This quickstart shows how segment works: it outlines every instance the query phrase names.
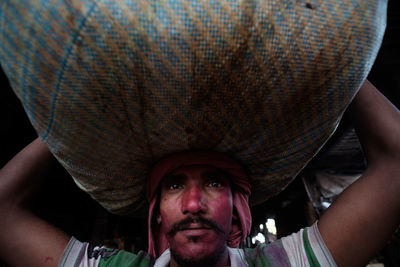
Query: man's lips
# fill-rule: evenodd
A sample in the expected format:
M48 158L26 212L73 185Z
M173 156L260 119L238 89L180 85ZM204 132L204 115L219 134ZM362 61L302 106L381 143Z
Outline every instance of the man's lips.
M193 237L198 236L198 237L203 236L208 234L212 231L214 231L212 228L208 227L197 226L195 227L190 227L184 228L176 232L182 234L185 236L189 236Z
M212 228L206 225L198 224L191 224L191 225L184 227L183 226L181 230L180 228L181 231L188 230L193 230L204 229L209 230Z

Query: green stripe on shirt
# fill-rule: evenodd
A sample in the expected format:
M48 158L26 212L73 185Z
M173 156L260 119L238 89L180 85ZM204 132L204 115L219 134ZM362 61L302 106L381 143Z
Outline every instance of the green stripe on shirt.
M308 229L309 229L308 227L304 229L303 234L303 243L308 261L311 267L321 267L313 251L309 241L308 234Z
M148 255L142 251L137 254L134 254L126 251L120 250L118 253L108 258L101 258L100 262L98 267L119 267L123 266L130 267L148 267L152 265L151 261Z

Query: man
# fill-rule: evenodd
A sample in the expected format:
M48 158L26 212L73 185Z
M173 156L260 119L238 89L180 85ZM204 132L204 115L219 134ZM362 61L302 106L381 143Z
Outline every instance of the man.
M313 266L363 266L383 246L400 223L400 115L398 110L367 81L361 87L350 108L357 131L368 160L368 168L360 179L343 192L335 202L313 226L271 245L259 247L252 251L233 249L248 232L249 227L247 198L249 187L241 167L227 156L209 152L182 153L168 157L155 166L149 179L147 192L150 203L149 227L150 231L150 255L158 258L156 264L163 266L246 266L292 265ZM98 266L145 266L154 264L147 253L135 255L126 252L97 248L91 252L86 243L81 243L33 215L26 207L26 202L31 192L29 185L37 183L52 157L42 141L35 140L0 171L0 257L13 266L56 266L60 260L60 266Z

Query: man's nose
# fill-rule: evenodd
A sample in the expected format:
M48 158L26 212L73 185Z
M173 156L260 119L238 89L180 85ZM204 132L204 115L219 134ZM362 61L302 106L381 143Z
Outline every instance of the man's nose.
M206 205L204 197L202 190L198 187L192 187L187 189L186 190L182 198L182 212L183 214L192 213L196 213L205 212L206 210Z

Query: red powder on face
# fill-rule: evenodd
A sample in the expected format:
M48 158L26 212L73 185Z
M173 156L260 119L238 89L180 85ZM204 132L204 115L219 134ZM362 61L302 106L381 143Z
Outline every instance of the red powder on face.
M237 190L233 190L233 203L236 214L233 214L235 223L232 225L233 229L228 238L227 245L231 247L237 247L241 241L250 233L251 223L251 215L248 203L248 199L250 194L250 185L244 170L236 161L221 153L208 151L190 151L173 154L160 161L152 170L146 186L146 193L150 203L149 208L148 228L149 238L149 253L152 257L156 258L164 252L169 246L166 236L158 229L152 229L153 211L157 202L157 189L165 176L180 167L199 165L206 165L214 167L226 173L231 177L231 181Z
M226 241L232 229L232 219L233 209L232 194L229 177L212 166L204 165L193 165L180 167L171 172L168 177L161 183L161 191L160 210L161 218L160 222L161 232L167 239L168 243L171 248L180 258L196 260L203 258L208 258L218 251L222 253L226 251ZM172 234L169 234L174 225L178 224L187 219L192 218L193 220L198 217L211 221L215 226L197 222L184 223L184 228L177 231Z
M49 256L48 256L45 258L45 262L50 262L54 261L54 258Z

